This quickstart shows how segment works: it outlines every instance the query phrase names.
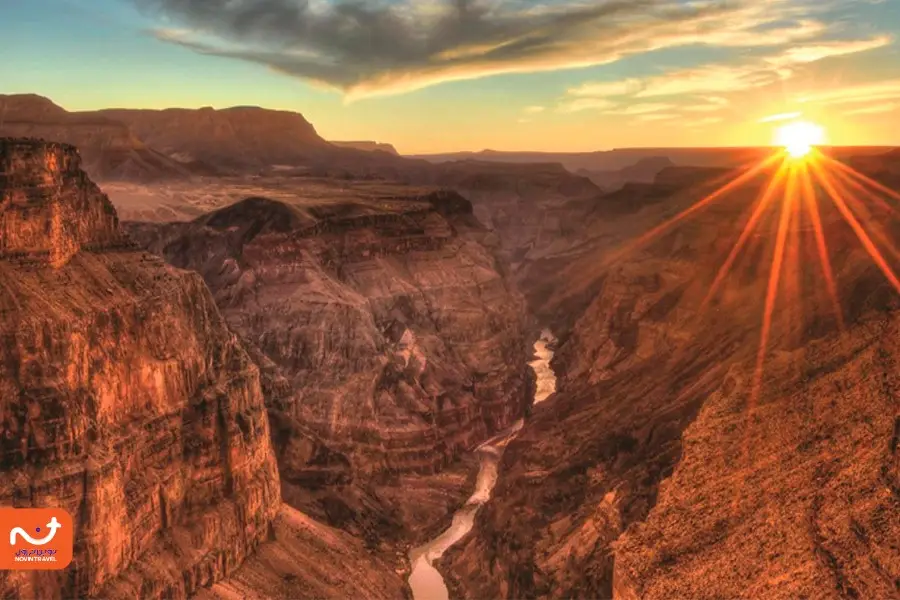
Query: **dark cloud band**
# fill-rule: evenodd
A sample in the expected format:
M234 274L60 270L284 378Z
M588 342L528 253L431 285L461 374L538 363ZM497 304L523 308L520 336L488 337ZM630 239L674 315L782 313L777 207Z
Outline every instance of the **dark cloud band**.
M412 89L447 79L465 79L488 73L605 63L623 54L649 48L651 40L641 38L641 31L674 34L712 27L716 17L723 19L745 7L744 0L687 4L679 0L609 0L601 2L558 2L540 5L522 0L458 0L423 2L277 0L134 0L143 8L193 30L191 35L159 34L163 38L202 52L257 62L289 74L322 82L349 92Z

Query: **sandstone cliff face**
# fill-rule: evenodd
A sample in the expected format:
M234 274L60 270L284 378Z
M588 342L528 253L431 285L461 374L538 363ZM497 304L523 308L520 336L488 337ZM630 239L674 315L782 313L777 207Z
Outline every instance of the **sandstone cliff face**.
M109 201L79 168L78 157L71 147L57 144L36 144L22 140L2 139L0 143L0 241L0 256L43 257L53 266L62 266L84 246L108 246L121 240L115 210Z
M200 276L166 266L162 261L121 242L115 215L106 197L84 177L75 148L39 141L0 141L0 241L5 252L0 258L0 417L4 432L0 445L0 504L16 506L62 506L75 518L75 559L67 570L56 572L7 571L0 574L0 592L5 597L182 598L230 573L268 534L279 503L278 477L257 369L225 324Z
M119 121L89 113L70 113L45 98L35 95L0 95L0 136L34 137L78 146L83 158L83 168L93 177L99 180L126 180L155 181L187 177L194 172L191 165L182 164L150 148L126 125Z
M222 167L235 167L303 164L327 151L331 146L317 134L313 126L298 113L263 109L256 107L234 107L218 110L208 107L199 109L183 109L175 108L162 110L108 109L99 111L95 114L125 123L152 147L181 161L198 161Z
M176 265L197 270L205 277L225 318L265 364L267 394L286 502L377 544L410 535L408 524L428 525L412 517L428 490L415 484L415 474L433 474L489 436L520 418L530 400L531 374L527 366L528 334L523 300L498 271L494 254L485 246L490 236L473 217L470 203L454 193L418 191L401 188L372 192L362 185L354 192L303 190L309 199L285 203L254 197L185 224L132 224L129 229L136 240Z
M630 214L593 222L594 231L558 276L559 288L545 301L545 310L578 305L577 318L559 321L562 344L554 362L560 386L556 397L540 405L506 452L494 499L478 517L474 534L446 556L443 569L459 597L725 598L896 597L900 558L895 542L900 515L896 419L900 412L893 386L896 295L837 216L822 209L831 257L850 333L840 338L822 282L811 234L797 231L788 256L782 299L775 316L763 384L757 397L751 391L771 251L772 217L734 266L733 272L706 313L698 312L716 272L744 224L762 181L659 237L646 248L610 264L605 258L613 249L700 198L710 186L670 188L665 202L651 200ZM851 384L857 374L863 379L858 389Z

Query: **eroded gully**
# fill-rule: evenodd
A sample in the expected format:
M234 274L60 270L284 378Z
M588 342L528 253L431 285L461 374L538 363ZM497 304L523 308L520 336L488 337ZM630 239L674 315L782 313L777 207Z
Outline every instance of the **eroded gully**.
M508 429L480 445L475 451L481 461L474 491L463 507L455 513L450 527L429 542L411 550L409 556L412 567L408 582L415 600L449 600L449 594L441 574L433 565L448 549L464 537L473 528L475 515L481 506L489 500L497 480L499 461L506 446L516 435L523 425L523 421L519 420ZM535 404L542 402L554 392L556 387L556 377L550 366L554 351L549 347L557 340L549 330L544 330L534 345L535 359L528 363L536 374Z

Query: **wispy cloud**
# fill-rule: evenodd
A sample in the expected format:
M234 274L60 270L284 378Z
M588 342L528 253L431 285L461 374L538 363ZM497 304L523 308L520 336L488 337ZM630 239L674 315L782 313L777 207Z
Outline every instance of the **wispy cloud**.
M570 113L580 112L586 110L609 110L619 105L615 102L601 98L579 98L559 104L558 109L559 112Z
M802 116L803 112L790 112L788 113L781 113L768 116L762 118L758 120L758 123L765 123L776 122L793 119Z
M708 117L689 121L683 124L687 127L694 128L700 128L707 127L713 125L718 124L724 121L724 117Z
M828 58L858 53L882 47L891 41L890 37L880 36L872 39L836 41L795 46L754 59L735 64L717 63L676 70L663 74L640 79L631 78L615 81L586 83L568 90L562 104L577 102L586 103L591 99L629 102L658 98L705 95L716 104L723 106L729 102L719 94L729 94L766 86L794 75L793 68ZM705 111L694 105L693 111Z
M641 122L651 122L668 121L680 118L679 115L671 113L653 113L649 114L641 114L636 116L634 120Z
M624 115L641 115L653 113L659 113L665 111L670 111L676 107L670 104L656 103L647 103L643 104L634 104L621 108L603 111L607 114Z
M895 102L891 103L881 103L849 110L844 114L851 115L862 115L881 114L891 112L900 112L900 103Z
M825 42L812 45L799 46L789 48L779 55L765 59L775 65L790 65L810 63L828 58L847 55L877 49L891 44L893 40L890 36L881 35L869 39Z
M801 103L811 103L827 105L835 105L861 103L868 103L900 99L900 80L895 79L866 84L826 90L811 93L798 97L797 101Z
M681 110L688 112L696 112L700 113L707 112L714 112L721 111L724 107L718 104L690 104L681 107Z
M200 33L171 36L171 30L156 30L157 38L203 53L260 63L281 72L340 89L352 97L405 92L443 82L476 78L502 73L531 72L607 64L627 56L653 50L700 44L733 48L775 46L815 39L826 27L808 15L813 4L800 0L607 0L600 2L565 0L535 4L514 0L367 0L270 0L246 1L224 0L131 0L149 12L184 30ZM712 86L714 92L724 88Z
M533 115L538 114L543 112L547 109L543 106L533 105L535 106L528 106L523 109L523 112L526 114Z

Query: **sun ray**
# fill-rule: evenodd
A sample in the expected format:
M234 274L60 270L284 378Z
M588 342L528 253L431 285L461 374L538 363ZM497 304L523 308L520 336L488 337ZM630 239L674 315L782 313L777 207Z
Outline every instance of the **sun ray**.
M778 292L787 239L793 212L793 198L786 194L783 200L779 220L773 257L767 287L761 333L745 416L745 420L748 425L742 438L742 457L747 461L750 454L750 444L749 425L753 423L753 414L761 392L764 369L765 357L771 332L771 324ZM737 513L743 494L743 484L737 487L732 505L732 509ZM792 185L791 178L796 177L794 169L789 169L788 174L788 185Z
M856 179L862 183L866 184L896 200L900 201L900 193L897 192L851 167L833 158L821 155L824 160L831 166Z
M813 162L813 174L826 191L846 222L851 227L864 248L894 288L900 293L900 282L875 244L849 208L841 195L835 187L828 172Z
M784 195L791 198L788 236L786 242L786 257L783 268L785 304L789 322L798 323L802 321L804 304L801 292L801 284L800 253L802 248L801 239L801 229L803 222L803 218L800 185L798 172L804 163L793 162L790 166L790 170ZM792 335L797 341L802 340L802 333L798 327L792 331ZM798 367L799 363L795 361L794 366Z
M802 189L802 201L805 211L809 215L813 228L813 233L819 259L826 285L826 289L831 301L840 332L845 332L845 324L837 287L830 260L830 256L815 192L809 170L809 164L805 163L801 167L800 174Z
M614 262L620 259L641 247L693 214L746 183L774 164L777 160L783 158L781 154L775 154L757 163L748 170L717 189L688 208L642 235L608 258L608 262Z
M900 251L894 247L893 243L885 233L879 228L877 220L873 215L866 203L858 199L843 186L841 181L835 176L832 182L835 190L844 200L847 204L849 209L856 215L861 224L865 223L869 223L869 235L874 238L874 242L880 243L882 250L890 254L892 258L900 261Z
M881 208L895 216L899 214L898 210L880 196L864 186L860 181L854 178L849 174L839 170L832 171L837 182L842 183L870 199Z
M754 231L756 226L770 204L776 193L782 186L784 174L785 163L782 163L775 174L770 179L765 189L759 199L754 210L726 260L720 268L709 290L700 307L700 314L704 313L715 294L729 272L740 252Z
M764 361L770 335L773 315L784 261L786 244L791 220L794 196L786 194L783 203L777 231L774 253L767 288L761 333L751 393L751 411L760 391L762 380ZM788 186L792 187L796 180L796 173L793 169L788 172Z

